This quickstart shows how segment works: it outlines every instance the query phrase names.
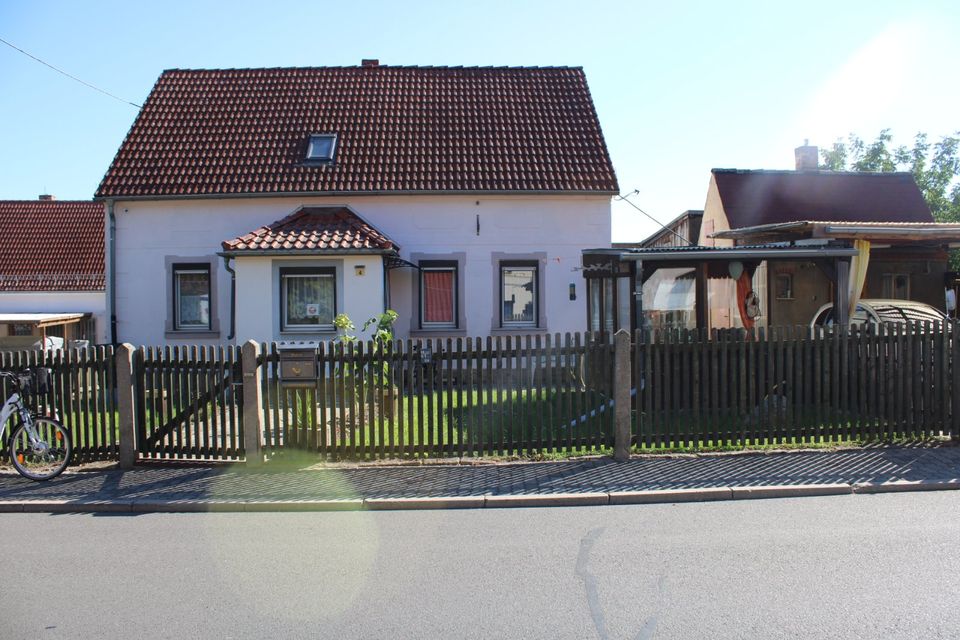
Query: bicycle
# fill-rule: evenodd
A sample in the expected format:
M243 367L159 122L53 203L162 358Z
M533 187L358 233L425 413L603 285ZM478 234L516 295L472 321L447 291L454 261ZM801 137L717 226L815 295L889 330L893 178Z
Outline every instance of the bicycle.
M71 440L67 431L59 421L49 417L38 417L24 402L24 398L36 394L45 394L49 386L50 369L41 368L33 370L28 369L21 373L0 370L0 379L10 380L13 390L0 409L0 442L9 420L18 419L11 433L8 445L10 460L17 472L26 478L37 481L49 480L62 473L69 463L72 452Z

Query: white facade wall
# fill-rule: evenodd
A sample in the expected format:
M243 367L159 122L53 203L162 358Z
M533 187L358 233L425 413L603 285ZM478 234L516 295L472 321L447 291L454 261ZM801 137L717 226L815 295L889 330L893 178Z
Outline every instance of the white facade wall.
M0 292L0 312L9 313L91 313L96 321L97 343L109 342L109 327L106 310L106 293L101 291L76 292L72 291L60 292L34 291L30 292Z
M309 266L334 267L337 271L337 312L347 312L357 327L358 333L365 321L383 312L383 273L382 260L379 255L345 256L321 257L315 260L299 257L275 257L261 256L236 259L237 289L236 312L236 342L241 343L249 339L260 341L310 339L317 336L300 332L281 333L280 314L279 268ZM221 310L221 322L229 322L228 309ZM358 275L357 266L363 266L363 275Z
M498 275L493 254L523 257L536 253L546 255L542 261L546 323L541 332L586 331L585 282L579 270L582 248L608 247L611 239L610 198L606 196L394 196L243 198L116 202L116 257L118 340L137 344L226 343L230 320L230 277L218 257L215 270L218 334L206 336L177 335L166 330L170 260L209 259L221 250L221 242L283 218L303 206L347 206L401 246L400 256L443 259L446 254L463 253L464 285L461 295L465 321L458 331L418 333L414 299L416 271L408 268L389 270L390 306L398 312L397 335L456 335L487 336L494 330L497 309ZM237 274L236 342L285 338L279 334L279 283L274 270L280 260L304 265L304 258L248 257L232 261ZM381 257L317 254L316 260L340 262L343 280L338 282L338 312L347 312L358 326L383 309ZM356 276L356 263L366 265L364 276ZM569 300L569 284L576 286L576 300Z

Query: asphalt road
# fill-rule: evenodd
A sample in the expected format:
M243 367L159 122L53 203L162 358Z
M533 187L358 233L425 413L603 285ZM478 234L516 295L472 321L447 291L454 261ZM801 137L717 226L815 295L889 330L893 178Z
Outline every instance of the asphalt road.
M960 638L960 491L643 506L399 512L224 514L70 515L2 514L0 520L4 564L0 586L0 638L608 638Z

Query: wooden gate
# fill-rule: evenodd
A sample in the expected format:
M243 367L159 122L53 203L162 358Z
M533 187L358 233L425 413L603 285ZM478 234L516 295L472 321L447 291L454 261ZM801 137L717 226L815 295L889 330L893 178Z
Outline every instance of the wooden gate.
M137 430L137 451L141 459L239 459L243 457L242 367L239 347L182 346L141 348L134 353L135 419Z

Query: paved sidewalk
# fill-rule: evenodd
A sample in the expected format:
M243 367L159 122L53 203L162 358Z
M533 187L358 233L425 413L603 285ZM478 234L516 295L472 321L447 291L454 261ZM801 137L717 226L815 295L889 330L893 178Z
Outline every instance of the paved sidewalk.
M0 511L170 511L478 507L562 505L662 502L960 488L960 447L915 446L831 451L810 451L683 456L641 456L623 464L604 458L554 462L470 465L379 466L301 470L266 466L252 471L242 464L213 466L143 466L128 472L116 470L69 472L51 482L35 483L9 473L0 473Z

